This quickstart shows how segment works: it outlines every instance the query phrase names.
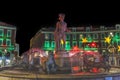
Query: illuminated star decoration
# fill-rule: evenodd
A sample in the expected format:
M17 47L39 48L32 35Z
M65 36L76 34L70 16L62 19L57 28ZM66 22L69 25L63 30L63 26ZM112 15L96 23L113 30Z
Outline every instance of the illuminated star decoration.
M120 45L118 45L118 51L120 51Z
M105 42L110 43L111 39L110 37L105 37Z
M86 43L87 41L87 39L86 38L82 38L82 43Z
M63 39L61 39L61 43L63 46L64 42Z

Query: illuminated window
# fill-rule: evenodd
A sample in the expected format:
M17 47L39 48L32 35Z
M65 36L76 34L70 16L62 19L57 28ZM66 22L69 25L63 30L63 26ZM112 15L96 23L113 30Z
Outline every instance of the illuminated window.
M75 46L77 45L77 41L73 41L72 45Z
M7 37L11 37L11 30L7 30Z
M3 39L0 39L0 45L3 45Z
M92 42L92 38L90 34L85 35L87 36L87 38L88 42Z
M83 36L81 33L79 36L79 40L82 40Z
M120 37L120 33L118 31L117 33L116 31L115 36Z
M3 36L4 34L4 33L3 29L0 29L0 36Z
M82 43L83 42L79 41L79 47L82 47Z
M6 44L7 46L11 46L11 40L10 39L6 39Z
M45 34L45 38L47 41L50 37L49 34Z
M52 41L51 43L51 47L54 48L55 46L55 41Z
M66 46L64 47L69 48L70 48L70 41L66 41Z
M45 41L44 46L45 47L50 47L49 41Z
M117 41L117 45L120 45L120 41Z

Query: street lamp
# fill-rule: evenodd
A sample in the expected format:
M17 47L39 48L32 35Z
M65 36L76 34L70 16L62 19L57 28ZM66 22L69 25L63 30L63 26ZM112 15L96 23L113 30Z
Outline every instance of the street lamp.
M110 31L110 36L113 37L113 33L111 32Z
M113 53L112 54L112 64L114 64L114 57L115 49L114 45L112 41L114 39L112 39L114 35L112 34L114 33L110 32L111 41L110 45L111 45L109 48L109 52Z

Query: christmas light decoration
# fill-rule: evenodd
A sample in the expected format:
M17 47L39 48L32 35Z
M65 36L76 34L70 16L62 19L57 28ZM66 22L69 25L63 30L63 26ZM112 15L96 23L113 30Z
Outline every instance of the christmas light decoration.
M118 45L118 51L120 51L120 45Z
M109 44L110 44L111 40L111 38L109 37L105 37L105 42Z
M84 43L88 42L86 38L82 38L82 43Z

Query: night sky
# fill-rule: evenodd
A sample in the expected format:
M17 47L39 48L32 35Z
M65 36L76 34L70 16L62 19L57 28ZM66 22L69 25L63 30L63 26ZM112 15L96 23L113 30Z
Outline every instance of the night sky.
M0 12L0 21L5 22L9 24L14 25L17 27L17 32L16 41L19 45L20 43L20 54L28 50L29 48L29 46L30 40L41 27L47 27L51 26L55 27L55 23L57 22L58 14L59 13L65 13L66 15L65 21L67 22L68 26L68 27L86 25L103 25L110 26L120 23L120 18L119 5L112 3L113 4L101 2L100 4L99 2L93 3L81 2L77 3L63 2L34 2L30 1L32 2L20 2L9 4L4 3L8 6L4 7L5 6L0 7L1 11Z

